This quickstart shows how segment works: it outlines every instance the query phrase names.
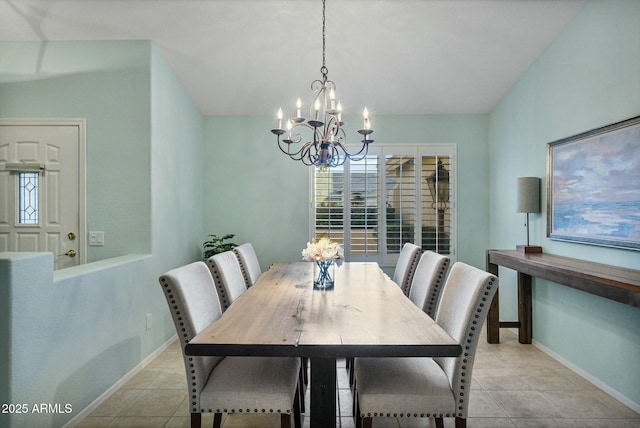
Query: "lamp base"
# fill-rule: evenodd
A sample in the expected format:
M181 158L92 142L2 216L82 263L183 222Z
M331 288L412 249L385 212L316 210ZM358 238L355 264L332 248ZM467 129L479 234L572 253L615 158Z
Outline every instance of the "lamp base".
M526 254L533 253L542 253L542 247L540 246L520 245L516 246L517 251L522 252Z

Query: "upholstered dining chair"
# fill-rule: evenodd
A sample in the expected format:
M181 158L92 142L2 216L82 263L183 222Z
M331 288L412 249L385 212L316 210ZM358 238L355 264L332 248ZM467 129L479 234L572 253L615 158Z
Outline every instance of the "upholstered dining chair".
M427 250L420 256L414 272L409 291L408 296L413 303L420 308L433 319L436 311L436 306L450 266L450 258L446 256ZM355 374L353 368L353 358L346 359L346 367L348 371L350 387L354 388Z
M421 253L421 248L415 244L407 242L403 246L398 259L392 280L400 286L405 295L408 295L414 272Z
M226 251L207 258L207 262L215 283L220 299L221 305L223 312L243 293L247 290L246 284L244 278L239 262L233 251Z
M247 242L235 247L233 250L237 257L244 277L247 288L251 287L262 273L258 258L252 245L253 244Z
M435 315L438 301L450 267L450 258L427 249L421 256L415 270L408 296L411 301L423 310L426 314L435 319Z
M191 428L200 428L202 412L215 412L213 428L220 428L222 413L280 413L281 428L290 428L292 412L296 428L301 427L298 382L300 363L299 358L273 357L209 357L189 356L185 354L185 346L193 337L220 317L222 313L214 282L209 269L204 262L200 261L170 271L161 275L159 281L168 303L181 345L187 377L189 407L191 414Z
M356 396L356 427L371 428L373 417L434 417L437 428L443 428L443 417L455 417L455 428L466 428L473 364L481 328L498 285L498 277L458 261L452 267L444 287L436 315L436 322L455 340L462 345L462 353L459 357L419 358L355 358Z

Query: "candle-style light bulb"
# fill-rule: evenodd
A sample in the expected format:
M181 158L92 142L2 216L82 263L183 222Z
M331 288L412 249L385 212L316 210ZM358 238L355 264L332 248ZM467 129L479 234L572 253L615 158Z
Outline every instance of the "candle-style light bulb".
M282 125L282 121L283 113L281 108L280 107L277 113L277 117L278 123L277 129L281 129Z
M330 107L332 110L335 109L335 96L336 96L334 88L331 88L329 93L330 101Z
M318 97L315 101L314 105L315 115L315 120L319 119L318 118L320 107L320 101Z
M288 132L289 140L291 140L291 131L293 126L292 123L291 119L288 119L286 125L286 127Z
M298 98L296 102L296 117L299 118L301 117L301 109L302 103L300 98Z
M339 100L337 105L338 117L338 122L341 122L342 106L340 101Z
M364 129L369 129L369 112L367 108L365 107L363 111L364 127Z

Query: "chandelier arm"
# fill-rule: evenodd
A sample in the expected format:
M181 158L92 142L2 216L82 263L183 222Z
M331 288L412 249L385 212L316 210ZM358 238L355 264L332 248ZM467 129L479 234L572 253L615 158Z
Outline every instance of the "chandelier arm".
M300 127L304 127L310 129L310 130L314 130L315 128L307 123L297 123L291 127L292 132L293 130ZM301 135L299 134L295 134L299 136Z
M279 137L278 140L278 146L281 151L285 154L289 156L293 159L295 160L294 156L298 155L302 150L302 147L300 150L293 152L290 150L291 146L292 143L287 143L283 141L281 141ZM282 144L286 144L287 150L283 148Z
M310 166L315 164L315 160L317 157L317 144L309 142L305 144L304 149L305 153L301 156L301 160L306 166ZM315 151L316 152L312 154L312 147Z
M343 165L345 162L347 157L343 154L340 154L340 152L336 147L338 146L334 146L333 149L333 153L331 161L331 166L334 167ZM342 148L342 149L344 153L344 148Z
M321 71L323 78L312 81L310 87L313 92L318 92L323 91L327 89L334 89L334 91L338 88L333 81L328 78L326 72L328 72L325 66Z
M337 138L340 130L341 130L339 122L336 115L331 114L329 120L328 120L326 125L325 134L329 132L330 131L334 131L329 135L333 135Z
M342 135L342 137L340 138L343 140L338 142L344 146L348 145L347 144L347 142L348 138L347 135L345 131L341 126L339 130L339 131Z
M331 165L335 167L336 166L340 165L341 154L336 145L332 145Z
M290 154L290 159L297 161L301 161L306 164L308 164L307 163L306 159L310 156L309 155L310 150L314 143L308 142L301 147L301 149L292 156Z
M365 142L358 152L354 153L350 153L347 151L345 146L341 143L337 143L335 144L341 147L345 154L345 156L354 161L359 161L363 159L367 156L369 144Z

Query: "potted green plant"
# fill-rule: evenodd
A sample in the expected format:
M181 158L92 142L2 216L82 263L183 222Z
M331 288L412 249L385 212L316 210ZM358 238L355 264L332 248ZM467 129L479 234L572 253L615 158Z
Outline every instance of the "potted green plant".
M216 254L231 250L238 245L232 242L225 242L231 239L236 235L233 234L227 234L221 237L214 235L207 235L210 239L204 242L203 246L204 250L204 260L206 260L210 257Z

